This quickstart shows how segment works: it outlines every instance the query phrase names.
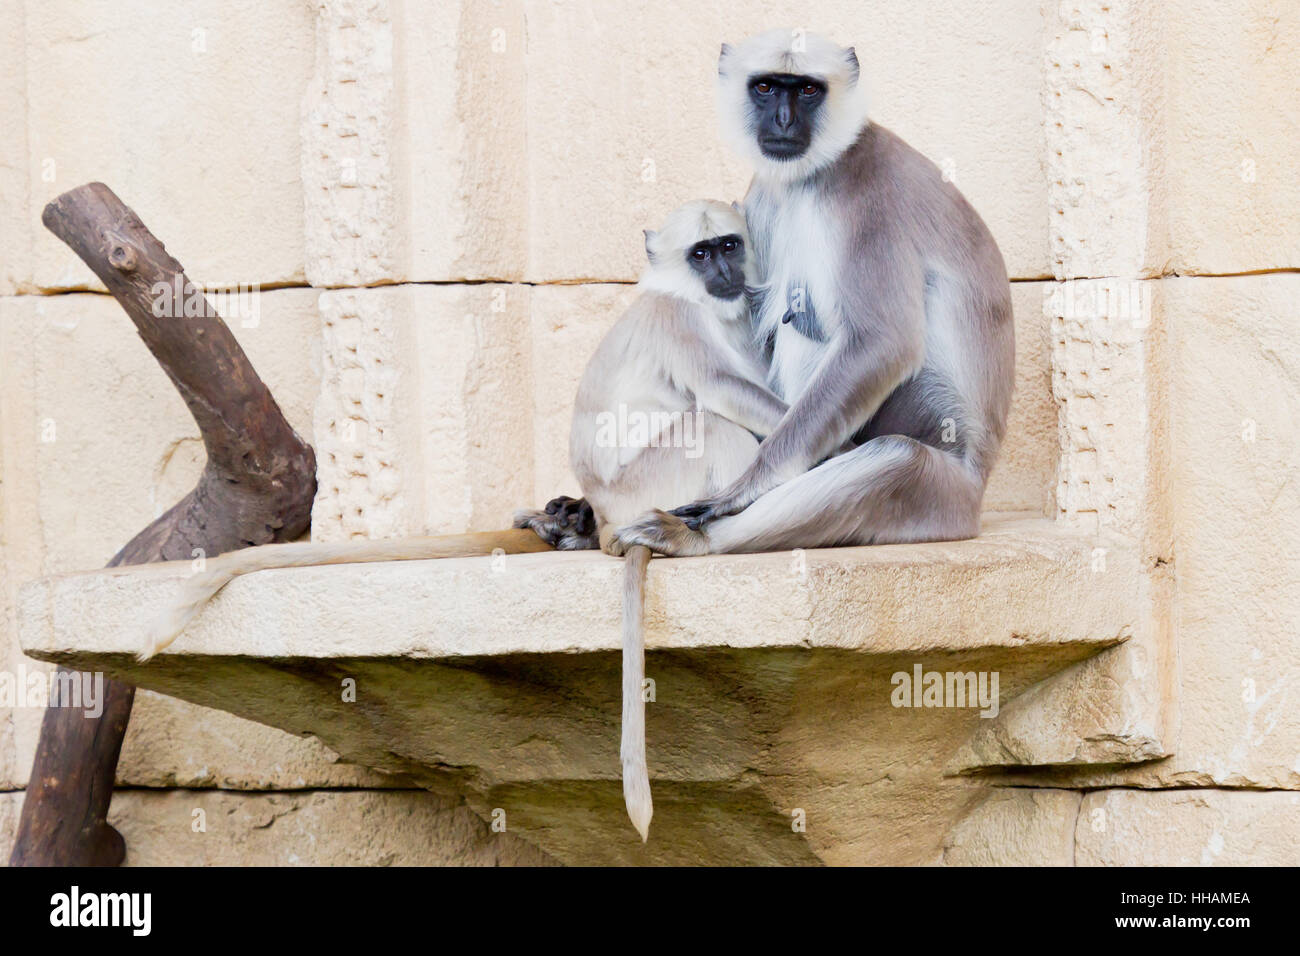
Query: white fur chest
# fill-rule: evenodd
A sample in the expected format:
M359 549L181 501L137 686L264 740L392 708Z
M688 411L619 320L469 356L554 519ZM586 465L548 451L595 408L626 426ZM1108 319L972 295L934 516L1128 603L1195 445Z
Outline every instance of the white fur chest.
M840 268L843 252L839 234L815 190L803 187L776 188L770 192L757 190L747 204L747 213L761 249L760 258L765 270L759 281L765 297L755 323L760 337L775 336L771 378L774 389L788 401L793 401L807 385L828 340L837 334L841 320L835 278ZM792 321L783 321L792 314Z

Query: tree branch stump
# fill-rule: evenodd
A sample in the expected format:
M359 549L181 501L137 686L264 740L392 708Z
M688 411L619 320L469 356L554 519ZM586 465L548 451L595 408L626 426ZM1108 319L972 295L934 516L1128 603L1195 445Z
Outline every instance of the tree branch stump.
M296 539L308 528L315 489L315 456L312 448L295 433L221 317L139 218L103 183L90 183L66 192L44 207L42 222L86 262L123 307L146 345L179 391L199 427L207 454L206 466L193 491L123 546L108 567L208 556L243 547ZM10 865L113 866L125 858L125 842L106 820L123 739L131 711L135 688L119 681L105 681L103 714L93 719L76 707L47 708L10 861ZM183 305L198 295L201 315L187 316Z

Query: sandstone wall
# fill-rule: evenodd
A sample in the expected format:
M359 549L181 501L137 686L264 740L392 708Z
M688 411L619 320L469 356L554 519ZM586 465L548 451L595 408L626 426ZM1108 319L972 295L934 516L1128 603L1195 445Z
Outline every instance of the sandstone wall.
M0 7L0 597L5 605L0 667L19 669L13 622L16 587L39 575L97 567L188 488L202 465L202 445L181 401L88 270L39 224L45 202L82 181L103 180L135 209L197 281L216 289L258 286L259 319L230 324L296 429L316 445L321 471L312 535L321 540L500 527L513 508L575 491L563 450L572 391L591 348L629 299L642 257L641 231L688 197L738 198L748 175L714 132L712 78L718 43L809 17L806 3L754 0L718 5L560 0L202 0L178 14L156 0L15 0ZM1170 600L1140 646L1154 663L1152 728L1175 756L1128 771L1030 781L1047 787L1027 805L1001 794L954 829L946 860L977 863L1006 846L1047 859L1123 863L1146 834L1252 827L1295 844L1300 825L1285 799L1222 788L1300 789L1296 615L1300 581L1294 447L1300 409L1300 348L1296 347L1300 186L1290 167L1300 123L1294 88L1300 16L1284 2L955 0L949 5L828 0L805 26L856 45L878 118L942 166L993 228L1014 283L1019 365L1010 434L986 499L989 510L1030 511L1135 539ZM539 861L528 846L503 847L455 802L394 790L382 775L339 763L322 745L168 698L142 694L126 741L114 814L144 862ZM1072 280L1114 280L1152 306L1147 321L1105 328L1061 314L1059 295ZM30 769L40 711L0 709L1 835ZM404 841L312 850L320 829L419 820ZM1079 787L1184 787L1206 787L1204 803L1146 790L1101 790L1081 799L1112 809L1113 830L1075 830ZM190 804L223 815L222 840L191 838ZM1251 862L1233 841L1203 862ZM287 813L298 823L264 834L265 819ZM1160 859L1201 860L1176 847Z

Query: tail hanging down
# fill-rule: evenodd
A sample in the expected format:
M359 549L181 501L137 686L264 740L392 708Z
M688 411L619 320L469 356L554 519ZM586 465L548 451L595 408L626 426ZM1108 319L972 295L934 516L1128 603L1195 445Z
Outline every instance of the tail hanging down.
M644 842L648 839L649 827L653 813L646 753L644 682L644 588L650 553L648 548L638 545L628 549L625 558L623 602L623 705L621 747L621 757L625 803L630 819Z
M509 529L495 532L473 532L464 534L330 543L305 542L270 545L227 552L208 561L206 570L185 580L177 597L150 623L137 658L146 661L171 644L211 598L237 576L263 570L341 564L490 555L499 550L508 554L548 551L553 547L529 529Z

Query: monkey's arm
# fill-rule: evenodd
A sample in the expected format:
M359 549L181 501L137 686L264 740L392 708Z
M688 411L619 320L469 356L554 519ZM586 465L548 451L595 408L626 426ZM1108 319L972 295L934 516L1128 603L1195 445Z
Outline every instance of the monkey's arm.
M762 386L732 373L718 372L708 377L696 390L696 399L701 408L714 412L756 434L764 437L772 435L789 409L785 402Z
M845 295L844 309L851 315L830 343L809 385L760 446L758 455L744 475L718 494L672 511L695 529L716 518L738 513L766 492L799 475L838 449L873 416L890 393L919 367L924 357L924 309L920 274L910 283L911 269L877 282L864 281L854 295Z

